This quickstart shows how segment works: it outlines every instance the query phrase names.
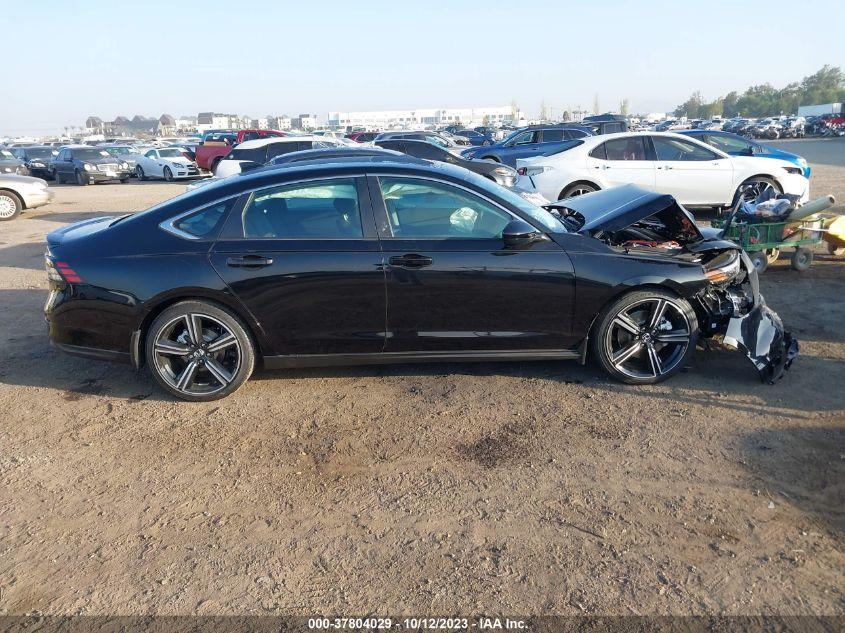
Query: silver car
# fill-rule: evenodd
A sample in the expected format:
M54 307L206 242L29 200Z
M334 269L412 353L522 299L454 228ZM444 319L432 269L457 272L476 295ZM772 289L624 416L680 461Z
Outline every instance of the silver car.
M22 210L34 208L48 204L53 199L53 192L49 190L46 181L35 177L12 175L0 175L0 221L10 220L18 216Z

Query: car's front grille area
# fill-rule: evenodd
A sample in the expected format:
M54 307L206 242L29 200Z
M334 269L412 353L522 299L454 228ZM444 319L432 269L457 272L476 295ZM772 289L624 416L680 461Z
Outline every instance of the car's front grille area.
M99 164L97 167L99 171L103 172L107 172L111 171L112 172L117 171L118 167L118 164L114 163L115 164L110 163L106 164Z

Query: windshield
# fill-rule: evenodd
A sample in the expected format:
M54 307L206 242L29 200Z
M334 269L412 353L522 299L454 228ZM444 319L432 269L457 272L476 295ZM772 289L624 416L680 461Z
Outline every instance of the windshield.
M73 158L81 160L93 160L110 157L110 155L107 151L98 149L90 148L92 149L76 149L72 150Z
M52 148L46 147L44 148L26 148L25 150L27 157L32 158L48 158L52 157L53 153Z
M465 178L486 192L504 200L538 223L546 231L554 233L565 233L566 229L556 217L544 209L530 202L512 190L501 186L473 172L468 172Z
M160 157L165 158L174 158L183 157L182 152L177 149L166 148L159 150Z
M14 159L14 156L10 151L6 150L0 150L0 154L3 158L8 159Z
M113 156L118 156L122 154L131 153L131 148L127 147L108 147L103 149L107 152Z

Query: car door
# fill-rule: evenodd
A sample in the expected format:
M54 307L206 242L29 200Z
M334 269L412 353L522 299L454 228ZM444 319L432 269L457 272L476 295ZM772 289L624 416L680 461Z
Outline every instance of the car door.
M733 168L731 160L694 141L670 136L651 135L649 138L656 156L655 185L658 191L673 195L683 204L698 205L729 204L733 196Z
M144 171L147 176L154 176L163 177L163 167L159 165L158 154L157 150L149 150L144 154L143 167Z
M414 176L374 174L368 179L387 270L387 319L385 352L485 352L515 350L566 350L574 345L571 329L574 294L574 270L568 257L556 243L546 238L521 249L506 248L501 232L516 215L494 199L454 183Z
M62 149L54 162L54 168L56 172L60 174L63 178L67 178L69 174L73 173L73 165L71 159L71 153L69 149Z
M502 162L512 167L516 167L516 160L539 155L542 151L540 143L540 132L537 130L526 130L510 141L506 151L502 152Z
M648 153L644 137L640 136L632 136L608 140L592 150L587 159L588 172L596 174L596 180L600 180L605 188L629 184L634 184L647 188L654 189L656 184L656 174L655 162Z
M241 208L233 211L210 254L212 265L234 294L252 314L271 342L272 349L262 351L269 355L380 353L384 345L385 319L385 274L368 193L362 177L339 177L307 180L263 188L245 195Z

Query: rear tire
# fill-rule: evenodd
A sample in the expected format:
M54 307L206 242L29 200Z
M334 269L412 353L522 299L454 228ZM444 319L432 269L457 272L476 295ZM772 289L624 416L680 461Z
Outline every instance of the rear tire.
M595 186L587 183L575 183L565 188L561 193L558 199L560 200L589 193L600 190Z
M615 300L600 313L594 327L590 344L594 358L606 373L615 379L630 384L651 384L664 381L680 371L688 362L694 352L699 333L697 318L691 305L684 299L662 289L650 288L628 293Z
M247 327L237 315L222 306L199 300L187 300L170 306L157 317L146 331L145 357L154 378L162 388L182 400L204 402L226 397L238 389L251 376L255 363L255 348ZM221 347L215 349L215 342Z
M791 266L795 271L803 272L807 270L811 267L813 260L813 251L804 247L797 247L793 255L791 261Z
M20 214L23 208L23 205L22 201L18 195L10 191L2 190L0 193L0 221L5 221L14 219Z

